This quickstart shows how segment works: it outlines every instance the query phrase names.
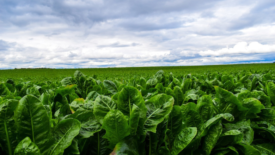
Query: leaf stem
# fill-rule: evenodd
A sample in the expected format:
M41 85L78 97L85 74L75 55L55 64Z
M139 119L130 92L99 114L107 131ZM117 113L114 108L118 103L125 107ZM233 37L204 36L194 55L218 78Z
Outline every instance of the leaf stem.
M151 155L151 134L149 134L149 155Z
M97 133L98 137L98 152L97 150L98 153L96 154L100 155L100 141L99 132Z
M10 145L9 132L8 134L6 121L5 119L4 124L6 134L7 144L8 142L8 147L9 155L12 155L11 144Z

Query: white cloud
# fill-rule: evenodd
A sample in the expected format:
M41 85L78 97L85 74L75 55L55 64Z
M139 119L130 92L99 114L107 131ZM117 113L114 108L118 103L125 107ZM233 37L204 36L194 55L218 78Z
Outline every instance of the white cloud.
M230 55L249 54L267 53L275 53L275 44L273 45L264 45L257 42L252 42L248 44L247 42L238 42L234 47L230 48L224 48L217 50L213 50L201 51L200 50L199 55L204 56L213 56Z

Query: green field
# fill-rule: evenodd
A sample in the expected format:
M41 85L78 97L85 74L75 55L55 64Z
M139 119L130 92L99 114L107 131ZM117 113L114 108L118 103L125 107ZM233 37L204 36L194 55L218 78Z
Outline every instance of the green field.
M149 67L127 68L76 69L36 69L14 70L1 70L0 93L0 155L7 155L138 155L275 155L275 64L247 64L240 65L199 66L181 67Z
M196 73L215 72L215 71L222 72L237 72L243 70L250 71L248 70L258 71L271 70L275 70L275 63L269 63L267 64L248 64L226 65L222 65L200 66L175 66L169 67L171 66L159 67L136 67L114 68L100 68L78 69L27 69L5 70L0 70L0 81L8 79L12 79L17 81L22 79L23 80L35 81L56 80L60 80L65 77L70 76L77 70L79 70L85 74L89 76L97 75L98 79L102 80L107 79L124 78L128 78L132 76L132 75L149 77L154 74L159 70L163 70L168 75L171 71L175 75L179 75L192 73Z

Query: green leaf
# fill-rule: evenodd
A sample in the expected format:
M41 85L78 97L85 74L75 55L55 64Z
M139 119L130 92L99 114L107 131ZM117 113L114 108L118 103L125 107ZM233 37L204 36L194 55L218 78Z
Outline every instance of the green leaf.
M194 89L190 89L192 90L189 90L185 92L185 96L184 101L187 102L190 100L194 100L192 101L198 100L199 97L196 90Z
M237 144L241 142L243 138L243 133L238 130L229 130L222 134L218 142L218 146L227 146Z
M15 84L14 80L10 79L8 79L7 78L6 83L13 85L15 85Z
M169 129L169 132L167 133L169 138L169 142L172 143L179 133L180 133L183 128L183 127L182 123L184 115L183 114L181 111L181 107L177 105L175 105L172 110L168 119L169 119L168 122L167 128Z
M251 91L251 96L259 100L266 108L270 108L272 105L269 95L268 97L264 92L260 91L253 91L252 93Z
M237 99L237 97L232 94L232 93L217 86L215 86L216 96L216 101L217 101L215 105L216 105L217 109L219 109L219 113L230 113L234 115L236 114L236 110L243 111L247 110L247 108L243 107L241 102Z
M251 92L250 91L246 89L242 89L240 93L237 94L237 96L238 100L242 102L243 104L243 100L247 98L250 98L251 96Z
M108 112L114 109L116 109L116 105L117 106L113 100L109 97L101 95L99 95L96 99L94 104L94 108L93 112L97 120L102 124L103 122L104 117L105 117Z
M191 127L197 127L198 129L199 130L203 124L203 121L200 114L196 111L196 107L197 105L195 103L191 102L190 103L184 104L181 106L182 112L184 117L183 118L183 122L184 126Z
M163 121L165 117L167 117L170 113L173 107L174 101L173 97L165 94L159 94L146 101L145 104L148 110L146 116L146 118L144 126L145 131L150 131L154 133L156 133L156 131L157 125Z
M183 102L184 98L183 93L180 87L179 86L175 86L173 90L173 92L175 100L175 105L181 105Z
M243 118L254 118L255 116L255 114L260 113L262 109L266 108L263 106L265 105L262 105L260 101L254 98L246 98L248 99L244 99L243 102L243 106L247 108L247 110L246 111L242 113Z
M0 83L0 96L7 95L9 95L11 93L7 87L6 87L4 83Z
M162 154L165 152L161 152L160 148L163 146L164 148L163 147L162 151L166 150L170 152L171 151L167 148L171 148L174 140L170 140L174 133L166 127L168 127L168 117L166 117L163 122L160 123L157 127L156 133L149 132L147 135L149 135L149 140L152 142L150 143L152 147L151 148L152 151L150 152L157 154ZM180 129L179 133L181 131Z
M225 113L223 114L219 114L210 119L205 123L204 124L204 129L205 129L218 122L219 120L224 119L230 122L233 121L234 121L234 119L233 115L232 115L229 113Z
M102 128L106 130L106 134L102 137L107 139L111 142L110 143L115 145L117 143L130 134L130 128L127 120L123 114L123 113L118 110L110 110L104 118Z
M231 146L227 146L229 147L224 147L215 149L215 153L213 154L218 155L226 155L224 154L229 155L239 155L239 154L235 147Z
M148 140L149 150L148 154L156 155L158 151L157 149L158 145L158 138L159 138L157 133L148 132L150 133L147 134Z
M140 77L140 82L139 80L140 85L144 88L146 88L146 79L142 77Z
M84 74L77 70L76 72L75 70L74 77L76 80L80 80L82 76L83 78L85 75Z
M104 80L103 83L104 87L112 94L116 94L118 91L118 89L115 83L109 80Z
M67 77L61 80L62 87L63 86L72 85L73 83L73 78L71 77Z
M19 143L14 151L14 155L39 155L40 153L40 151L36 144L32 142L30 138L28 137L27 137L20 142Z
M107 139L102 138L105 133L105 131L104 130L100 130L102 131L98 132L93 136L89 138L81 139L79 141L79 146L81 151L81 155L83 154L84 155L105 155L110 154L110 153L112 150L108 148L109 144Z
M126 86L119 92L117 104L118 109L125 115L129 117L133 107L133 103L134 104L141 110L140 113L140 118L144 118L146 115L146 110L143 98L140 91L134 87L128 86Z
M181 85L179 80L177 78L173 78L173 85L176 86L180 86Z
M116 144L116 145L112 153L110 154L113 155L137 155L141 154L139 152L139 148L138 143L134 137L130 137L126 139Z
M236 150L241 150L238 152L242 152L242 154L249 155L261 155L261 153L255 148L253 146L241 143L238 144L234 146L238 149Z
M274 106L275 104L275 84L273 82L269 82L266 86L267 90L267 93L270 98L272 103L273 103Z
M196 135L197 133L197 128L195 127L186 127L188 128L184 128L175 139L173 145L171 154L174 155L178 155L192 140Z
M57 94L61 94L59 95L65 96L71 94L75 92L75 88L78 86L74 84L73 85L69 85L60 87L54 92Z
M213 108L213 104L211 96L205 95L201 97L200 97L197 104L196 109L201 116L203 121L205 122L206 121L212 117L214 112Z
M0 104L0 143L8 155L13 155L13 151L16 145L16 129L14 125L14 121L13 117L15 109L16 108L18 104L18 100L7 100Z
M76 119L80 121L81 123L81 128L79 134L82 138L88 138L92 136L96 133L102 130L100 129L102 128L100 123L96 120L94 115L92 111L86 111L84 112L83 112L76 116Z
M165 89L162 83L158 83L155 87L158 91L160 93L164 93L165 91Z
M234 130L238 130L243 133L244 137L243 136L242 142L249 145L253 142L254 136L254 132L252 128L250 126L250 120L243 120L238 122L232 123L226 123L222 124L225 126L225 131Z
M50 94L46 93L43 93L39 98L41 101L43 105L49 105L50 106L51 105L50 100Z
M203 151L204 151L206 155L210 155L210 154L212 150L215 146L219 138L222 133L223 128L222 125L221 121L220 121L215 124L211 126L207 134L204 138L203 145L202 143L203 147Z
M155 87L157 84L158 83L158 79L156 78L153 78L149 79L146 83L146 88L148 88Z
M172 89L167 87L165 89L165 94L172 96L175 98L175 95Z
M143 130L143 125L146 118L146 112L147 110L145 106L143 97L142 97L141 93L137 88L129 86L125 86L118 94L117 105L119 110L125 115L128 117L131 117L131 112L133 108L133 105L137 106L139 109L139 123L137 131L140 134L142 134Z
M192 82L192 80L188 78L186 78L185 80L184 78L182 85L181 84L182 88L182 92L184 93L188 90L190 89Z
M261 144L253 145L253 147L257 149L261 154L262 155L275 155L275 153L274 144L270 143L263 143L265 144Z
M49 143L49 138L51 129L50 124L50 120L46 110L39 99L32 95L27 95L20 100L16 110L15 111L14 117L17 129L17 134L18 140L22 140L26 137L30 137L33 142L38 146L42 154L48 149Z
M78 108L79 110L79 108L84 106L84 104L85 100L82 98L76 98L76 100L75 98L71 104L70 103L70 107L73 111L77 111Z
M95 100L100 94L94 91L91 92L87 95L85 100L90 100L95 101Z
M69 147L65 149L64 154L69 155L79 155L80 153L78 145L78 141L75 137L75 139L73 139L72 143Z
M256 123L257 125L257 127L263 127L267 128L267 129L272 131L275 132L275 126L274 122L270 121L254 121L253 123L254 127Z
M40 95L40 93L38 89L36 88L38 87L33 87L35 86L28 88L27 87L26 94L35 95L33 96L39 97Z
M274 120L275 116L275 107L271 107L273 108L266 108L261 110L261 114L260 112L259 115L262 119L270 120Z
M263 127L253 127L253 128L255 132L255 137L261 137L264 141L268 141L266 140L273 142L275 142L275 134L274 130Z
M140 109L134 104L130 115L129 123L131 130L131 135L135 135L136 134L139 122Z
M50 149L47 155L58 155L63 154L64 150L71 145L71 144L73 140L79 133L81 127L81 123L78 120L74 119L66 119L59 122L59 123L55 129L54 132L54 138L55 140Z

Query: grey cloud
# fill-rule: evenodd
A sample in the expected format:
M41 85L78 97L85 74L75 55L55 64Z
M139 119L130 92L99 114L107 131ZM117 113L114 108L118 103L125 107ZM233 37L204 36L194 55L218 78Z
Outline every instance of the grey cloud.
M77 1L69 1L61 0L57 1L53 0L47 1L33 1L25 0L19 1L11 0L7 2L5 1L0 2L0 6L5 6L1 12L3 19L16 25L21 26L25 26L34 21L39 21L46 20L49 22L55 22L66 21L71 24L73 23L78 25L82 23L89 23L89 25L96 23L114 19L129 18L140 16L145 16L158 15L165 14L173 12L182 12L186 14L200 10L207 9L213 7L215 0L208 1L200 0L184 0L186 1L178 0L174 0L170 1L164 0L156 1L158 0L137 0L129 1L123 0L89 1L85 0ZM54 16L59 17L59 19L55 18L50 18Z
M137 46L141 44L137 43L125 44L122 44L118 42L115 42L117 43L113 43L108 45L99 45L96 47L100 48L113 47L113 48L126 47Z
M275 22L275 17L271 15L275 14L275 2L272 0L266 0L264 1L250 1L246 2L249 4L253 4L254 6L249 12L243 15L239 18L237 18L232 21L231 22L228 28L230 30L238 30L246 28L255 26L256 25Z
M236 43L244 41L248 42L257 41L261 43L272 44L274 39L274 29L270 26L274 20L274 1L269 0L257 1L229 1L179 0L148 0L135 0L131 1L121 0L101 0L103 1L89 0L68 1L62 0L58 1L54 0L45 1L41 0L34 1L28 0L16 1L18 0L0 1L0 6L5 6L0 11L0 68L4 68L20 66L85 67L130 66L141 66L206 64L229 63L256 61L270 61L274 60L274 52L264 53L244 53L217 55L200 55L199 52L209 50L216 51L227 46L234 46ZM252 7L246 12L237 17L231 16L226 20L223 14L217 16L217 10L238 6L247 6ZM267 25L269 31L258 34L252 31L245 32L240 30L256 27L260 25ZM227 58L232 58L232 61L228 61Z
M1 40L0 41L0 51L3 52L7 51L8 49L14 45L13 43L9 43L5 41Z
M165 21L165 18L156 16L151 17L153 18L146 19L143 17L141 17L130 19L125 20L117 25L120 27L122 27L130 30L139 31L148 31L165 29L169 29L178 28L182 26L184 22L180 21L176 21L176 18L175 21Z

